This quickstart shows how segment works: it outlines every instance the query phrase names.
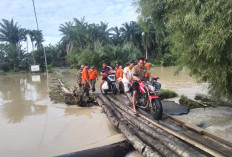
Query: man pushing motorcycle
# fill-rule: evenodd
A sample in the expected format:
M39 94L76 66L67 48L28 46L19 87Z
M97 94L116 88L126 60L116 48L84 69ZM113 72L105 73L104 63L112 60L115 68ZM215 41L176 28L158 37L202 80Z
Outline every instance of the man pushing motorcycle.
M141 56L138 60L138 61L137 65L133 67L132 72L133 84L132 82L133 98L132 102L133 104L133 112L136 116L137 113L136 108L136 103L137 99L136 98L138 91L139 87L139 83L141 80L145 80L146 78L145 79L145 74L148 73L151 77L156 78L158 79L159 77L152 74L151 73L144 64L144 58L142 57Z

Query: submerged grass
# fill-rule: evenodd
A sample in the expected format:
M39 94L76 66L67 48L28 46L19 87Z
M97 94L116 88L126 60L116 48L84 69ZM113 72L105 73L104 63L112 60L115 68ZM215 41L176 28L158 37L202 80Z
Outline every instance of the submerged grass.
M190 99L183 95L182 94L179 100L179 103L182 105L186 106L191 109L196 108L208 107L206 106L208 105L205 105L196 101Z
M171 98L177 97L179 95L175 92L167 89L161 89L159 95L159 96L161 100Z

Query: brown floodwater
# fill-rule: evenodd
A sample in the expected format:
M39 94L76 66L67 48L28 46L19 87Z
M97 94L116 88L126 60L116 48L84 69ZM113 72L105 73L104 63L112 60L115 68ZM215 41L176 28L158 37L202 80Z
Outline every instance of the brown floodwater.
M53 156L63 154L94 147L113 143L124 140L124 136L120 134L102 111L100 107L95 106L90 108L83 108L75 106L71 106L69 107L64 104L55 104L51 102L48 96L47 80L46 76L38 75L35 77L31 75L9 75L5 76L0 76L0 138L1 139L0 146L0 156L11 157L40 156Z
M157 81L160 82L162 84L162 88L165 89L169 89L176 92L180 95L182 95L182 94L188 97L189 98L194 99L196 93L205 94L207 94L208 89L208 84L206 83L198 83L195 78L189 76L187 71L185 70L181 71L178 75L174 75L174 74L177 70L178 67L176 66L171 66L169 67L155 67L151 69L151 72L156 75L160 77L161 78Z

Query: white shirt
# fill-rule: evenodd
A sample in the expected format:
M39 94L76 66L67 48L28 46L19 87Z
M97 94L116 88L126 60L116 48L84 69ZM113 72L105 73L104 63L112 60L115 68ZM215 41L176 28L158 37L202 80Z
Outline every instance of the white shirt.
M129 66L128 66L124 68L123 73L123 80L121 81L126 82L131 82L132 80L132 69L129 69ZM127 80L127 78L128 78L128 79Z

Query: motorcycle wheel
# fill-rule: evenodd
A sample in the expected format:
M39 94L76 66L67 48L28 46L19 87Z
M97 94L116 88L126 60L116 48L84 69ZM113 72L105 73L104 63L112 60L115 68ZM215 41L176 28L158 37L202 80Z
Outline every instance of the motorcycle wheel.
M120 94L124 94L124 86L122 82L119 83L119 88Z
M156 120L158 120L162 118L163 110L162 104L161 103L159 99L154 99L151 104L150 111L151 116Z
M106 95L107 94L107 90L104 90L104 94Z
M117 89L115 85L112 89L112 92L115 96L117 93Z

